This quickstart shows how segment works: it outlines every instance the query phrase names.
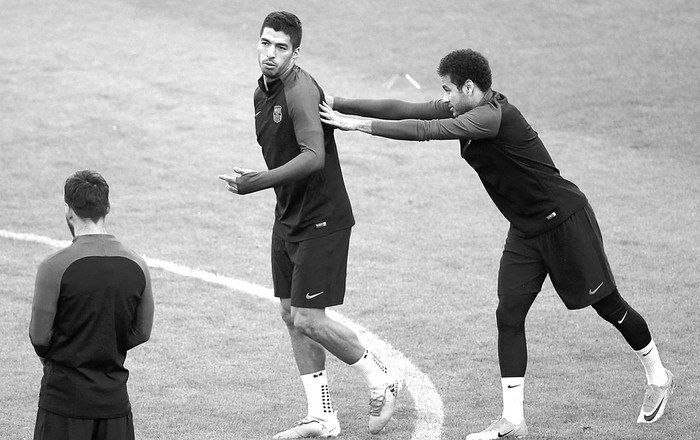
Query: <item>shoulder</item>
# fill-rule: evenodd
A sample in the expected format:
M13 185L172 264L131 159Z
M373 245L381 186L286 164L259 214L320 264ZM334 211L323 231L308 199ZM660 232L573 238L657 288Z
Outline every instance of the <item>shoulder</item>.
M38 265L36 275L36 286L56 286L60 283L69 267L76 261L80 259L81 254L74 241L68 246L52 253L48 256Z
M494 91L492 99L490 101L490 105L494 106L495 108L499 108L503 113L508 112L513 112L520 113L516 106L511 103L506 96L499 92Z
M120 241L116 238L112 236L107 238L113 247L113 253L118 256L124 257L133 261L147 274L148 272L148 266L144 258L137 252Z
M458 119L463 118L489 125L496 124L496 125L500 124L503 109L502 104L495 95L493 96L471 110L462 115L458 116Z
M529 127L529 124L519 109L514 105L502 94L495 92L494 101L494 105L498 105L503 116L504 124L513 124L516 126L522 126L524 125Z
M68 246L52 253L43 260L39 265L39 271L44 273L54 271L60 271L69 265L74 260L75 246L73 242Z
M312 104L316 107L320 102L322 91L319 85L311 75L298 66L294 66L284 79L285 93L287 97L288 105L298 104Z

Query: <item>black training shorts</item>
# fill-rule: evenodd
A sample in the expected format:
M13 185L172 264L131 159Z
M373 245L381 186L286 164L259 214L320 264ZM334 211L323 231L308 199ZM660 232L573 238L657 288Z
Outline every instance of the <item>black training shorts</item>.
M609 294L616 288L614 278L604 251L602 236L591 206L587 205L557 227L535 237L527 238L516 235L512 229L508 233L500 264L498 280L498 295L503 296L539 293L545 278L549 274L552 284L567 308L578 309L591 305Z
M345 294L347 263L351 229L347 228L322 237L310 239L298 242L287 242L281 239L273 233L271 249L271 256L274 293L277 298L291 298L291 306L303 308L323 308L343 304Z
M39 407L37 415L33 440L135 440L133 417L131 411L123 417L103 419L88 419L64 417L45 410Z

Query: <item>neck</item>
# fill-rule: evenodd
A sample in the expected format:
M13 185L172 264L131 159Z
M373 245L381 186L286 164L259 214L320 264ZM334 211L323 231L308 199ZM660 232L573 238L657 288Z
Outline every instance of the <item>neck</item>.
M477 103L477 105L480 105L482 102L486 94L486 93L477 88L475 88L474 93L474 98Z
M286 69L277 76L275 77L269 77L263 74L263 81L267 91L268 89L269 91L269 84L278 80L289 72L295 65L296 64L292 62Z
M74 221L73 225L74 227L74 236L102 234L107 234L104 219L101 219L96 223L89 220L82 220Z

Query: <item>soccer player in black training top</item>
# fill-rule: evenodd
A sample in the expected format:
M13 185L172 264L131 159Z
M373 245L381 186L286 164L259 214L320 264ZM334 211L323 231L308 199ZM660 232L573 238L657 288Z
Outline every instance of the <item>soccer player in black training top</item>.
M361 373L370 387L370 407L369 430L374 434L382 430L392 417L400 382L375 356L363 347L354 332L326 315L325 308L342 304L344 299L349 241L354 219L342 176L332 127L322 126L317 107L323 100L323 91L311 76L294 63L300 52L302 30L299 18L288 12L273 12L266 17L262 25L258 45L258 60L262 73L254 97L256 135L269 171L255 171L234 167L235 176L221 175L228 190L235 194L246 194L273 187L277 198L271 246L273 280L275 296L280 298L281 314L290 335L293 352L307 397L307 415L289 429L279 433L273 438L336 437L340 431L337 413L331 402L325 368L326 350Z
M153 322L154 306L149 271L143 259L105 231L105 217L110 209L108 184L100 174L86 170L77 172L66 180L64 190L66 222L74 238L70 246L50 256L39 265L36 279L29 335L36 352L42 362L44 369L39 398L34 440L134 440L134 431L131 407L127 390L128 370L123 367L127 351L149 339Z
M601 234L593 212L585 196L577 186L562 177L537 134L504 95L491 89L491 71L486 58L472 50L457 50L446 55L440 62L438 70L444 93L443 99L424 103L411 103L395 100L352 100L326 96L326 104L321 105L321 115L324 122L345 130L355 130L392 139L426 141L433 139L454 139L460 142L462 157L474 168L492 200L510 224L499 268L497 320L499 361L502 379L503 405L502 416L482 432L467 435L468 440L527 436L523 407L523 390L527 359L525 332L525 318L547 275L567 308L576 310L591 305L601 317L616 327L640 359L646 372L647 388L637 422L652 423L662 415L668 398L674 387L673 376L663 365L645 320L620 296L605 254ZM339 112L376 119L353 119L337 116L332 109Z

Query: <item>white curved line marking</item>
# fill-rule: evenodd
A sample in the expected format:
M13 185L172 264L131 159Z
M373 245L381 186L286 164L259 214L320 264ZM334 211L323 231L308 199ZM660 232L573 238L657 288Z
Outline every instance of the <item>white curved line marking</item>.
M412 440L440 440L442 433L442 428L444 417L442 401L434 385L428 376L420 370L400 352L360 325L332 310L328 310L327 314L334 319L342 323L357 333L358 337L369 347L384 360L386 364L401 372L404 376L406 388L412 396L417 414ZM161 269L176 274L223 286L264 299L276 301L271 289L247 282L153 258L143 257L149 267ZM0 237L11 239L38 243L58 248L68 247L72 242L64 240L57 240L44 236L33 234L12 232L0 229Z

